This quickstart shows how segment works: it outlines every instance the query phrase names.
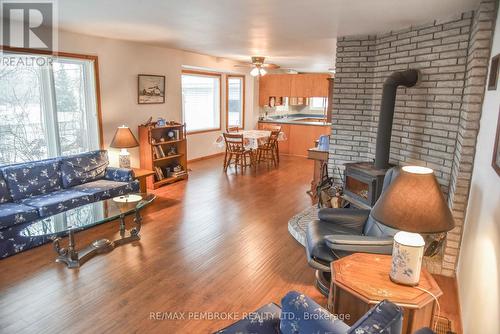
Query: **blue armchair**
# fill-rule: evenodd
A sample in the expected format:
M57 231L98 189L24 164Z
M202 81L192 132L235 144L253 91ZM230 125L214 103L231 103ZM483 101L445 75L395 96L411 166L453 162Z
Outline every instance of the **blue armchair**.
M370 310L352 326L349 326L341 320L339 316L330 313L310 298L296 291L291 291L282 299L281 306L271 303L251 313L245 318L223 329L216 332L216 334L331 334L365 334L376 333L399 334L402 329L402 309L387 300L382 301Z

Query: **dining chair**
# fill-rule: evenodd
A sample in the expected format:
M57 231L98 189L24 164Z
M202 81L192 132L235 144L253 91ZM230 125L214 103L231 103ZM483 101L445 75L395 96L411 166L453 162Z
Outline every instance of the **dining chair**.
M282 127L278 125L270 124L262 124L262 125L261 129L271 131L278 131L278 136L282 129ZM281 162L280 161L279 148L279 143L276 143L275 148L275 152L277 163Z
M254 156L253 151L244 147L244 141L243 134L225 133L223 134L226 146L226 151L224 161L224 172L226 172L234 156L235 169L237 173L237 167L240 166L242 172L245 167L251 166L255 166L254 160ZM246 159L248 158L250 162Z
M276 167L279 161L276 148L278 144L279 130L272 130L270 135L267 139L265 143L259 146L257 150L257 162L268 161L272 162Z
M229 133L235 133L239 131L239 127L237 126L229 126L231 127L227 127L226 132Z
M265 123L261 125L261 128L264 130L273 131L273 130L277 131L281 131L281 126L272 124L265 124Z

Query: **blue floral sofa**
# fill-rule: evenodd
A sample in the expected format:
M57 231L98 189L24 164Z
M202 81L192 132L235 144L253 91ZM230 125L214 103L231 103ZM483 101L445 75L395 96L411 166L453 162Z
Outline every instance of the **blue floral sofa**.
M351 327L322 307L309 297L295 291L291 291L282 299L281 308L273 303L269 304L250 314L245 318L224 329L216 332L216 334L314 334L342 334L351 333L360 334L381 333L400 334L402 327L402 311L397 305L385 300L378 304L369 311Z
M281 307L273 303L268 304L249 314L237 322L213 334L376 334L401 334L402 328L403 310L396 305L386 300L380 302L371 309L350 327L340 319L340 315L333 315L309 297L295 291L291 291L281 300ZM428 328L422 328L414 334L436 334Z
M47 237L29 237L21 236L20 232L32 221L59 213L79 206L133 192L137 192L139 188L139 182L133 179L132 170L109 167L109 163L107 151L99 150L76 155L4 166L0 167L0 259L37 246L49 241Z

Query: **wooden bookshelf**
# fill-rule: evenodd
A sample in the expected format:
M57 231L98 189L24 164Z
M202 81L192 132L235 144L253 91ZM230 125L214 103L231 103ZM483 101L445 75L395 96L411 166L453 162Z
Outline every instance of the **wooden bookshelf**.
M156 189L162 186L181 180L188 179L187 168L187 152L186 131L185 124L169 125L160 127L148 126L139 126L140 162L141 168L155 171L155 175L148 177L146 183L148 189ZM173 171L173 167L179 164L186 173L179 176L172 175ZM167 135L171 131L175 134L174 139ZM175 150L175 155L170 151L173 147Z

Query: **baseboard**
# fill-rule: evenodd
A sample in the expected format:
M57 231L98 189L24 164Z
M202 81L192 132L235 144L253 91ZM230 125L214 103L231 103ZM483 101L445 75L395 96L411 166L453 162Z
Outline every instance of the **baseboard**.
M188 159L188 163L190 163L205 160L210 159L215 157L224 155L225 152L221 152L214 154L197 158L189 160Z

